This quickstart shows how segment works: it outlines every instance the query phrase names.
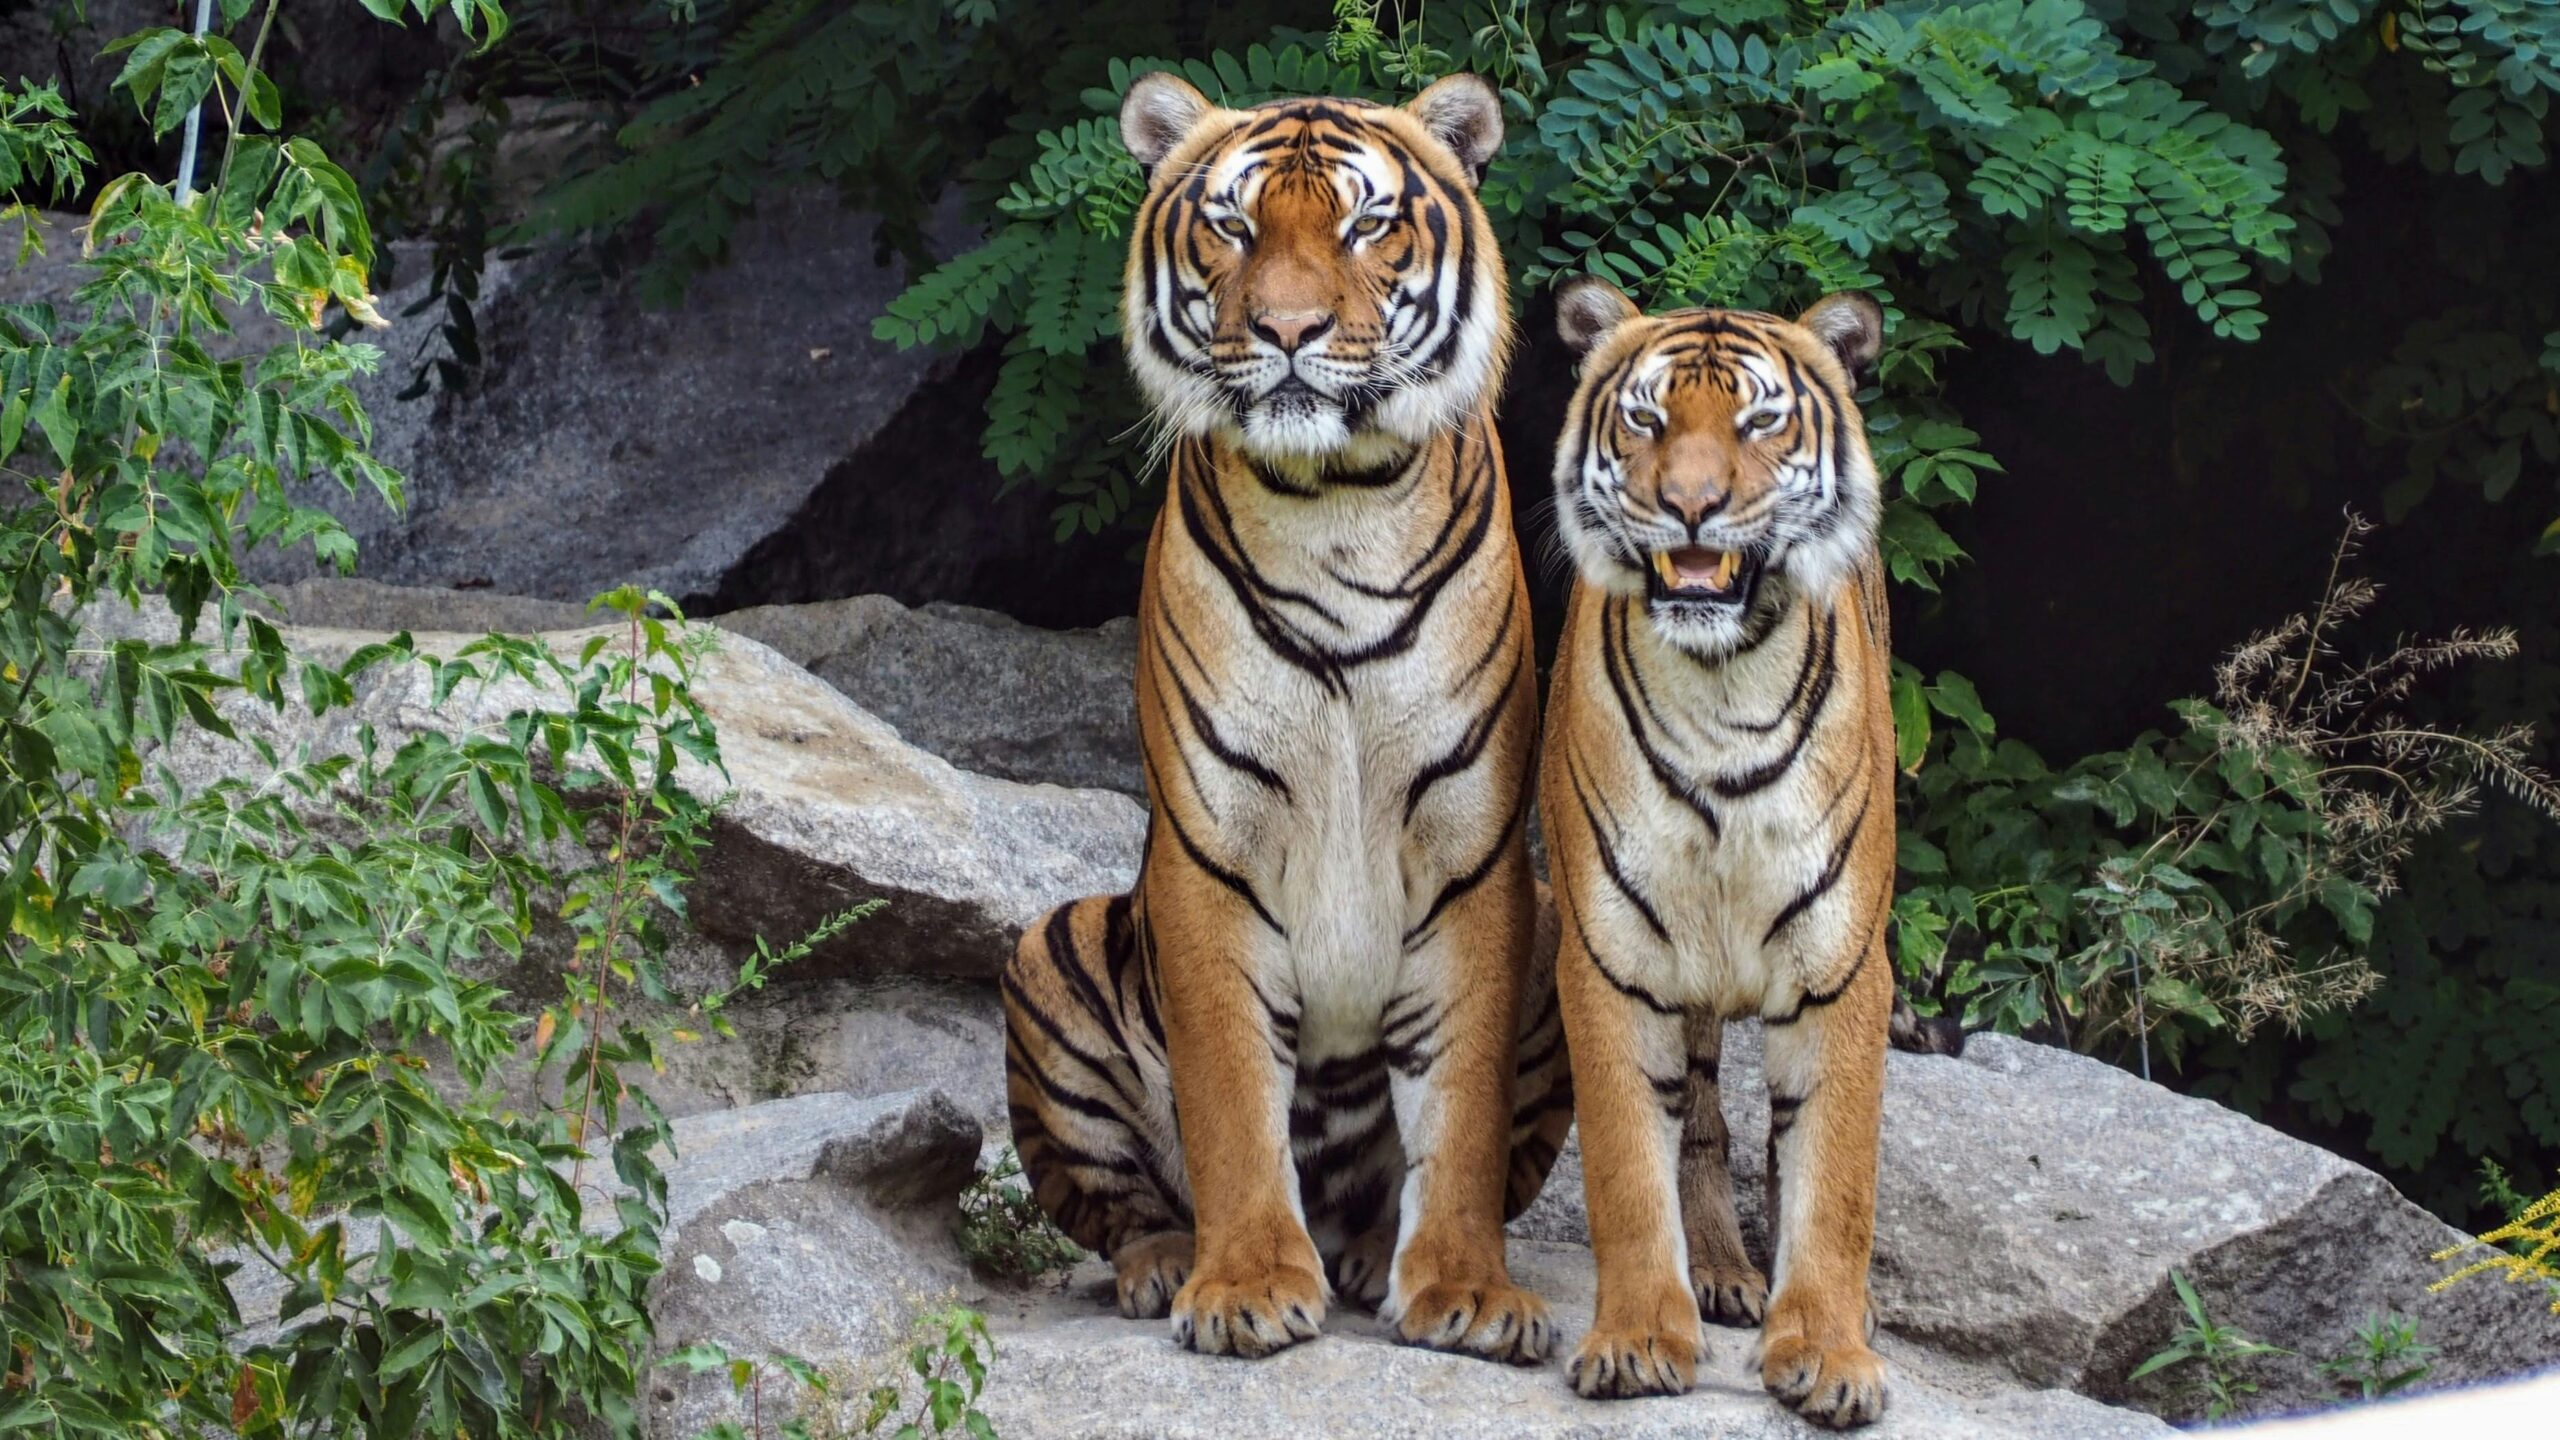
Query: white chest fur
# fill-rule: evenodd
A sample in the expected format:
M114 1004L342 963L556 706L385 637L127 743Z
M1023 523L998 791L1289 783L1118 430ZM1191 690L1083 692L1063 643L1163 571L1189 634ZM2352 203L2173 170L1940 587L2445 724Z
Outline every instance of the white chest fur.
M1615 745L1615 753L1579 758L1579 768L1632 778L1590 804L1607 853L1583 864L1575 893L1620 974L1668 1000L1740 1015L1787 1003L1820 981L1858 921L1837 882L1846 842L1872 792L1853 741L1866 678L1845 662L1846 646L1834 627L1858 624L1854 609L1829 611L1800 603L1760 645L1721 664L1705 665L1660 643L1646 630L1637 601L1614 654L1590 664L1617 663L1635 719L1631 727L1595 726L1608 740L1577 735L1577 746ZM1613 710L1620 692L1601 675L1584 677L1605 687ZM1665 771L1686 783L1686 795L1662 778Z
M1517 768L1477 762L1449 771L1506 696L1505 678L1526 624L1497 648L1497 617L1516 603L1517 563L1507 523L1488 494L1452 504L1445 481L1417 478L1403 484L1287 496L1230 475L1215 493L1177 495L1155 577L1161 595L1181 595L1179 629L1164 660L1183 675L1201 713L1170 697L1187 742L1180 784L1218 856L1261 896L1281 937L1260 960L1268 981L1300 1002L1303 1054L1369 1043L1399 982L1404 960L1439 890L1481 858L1520 804Z

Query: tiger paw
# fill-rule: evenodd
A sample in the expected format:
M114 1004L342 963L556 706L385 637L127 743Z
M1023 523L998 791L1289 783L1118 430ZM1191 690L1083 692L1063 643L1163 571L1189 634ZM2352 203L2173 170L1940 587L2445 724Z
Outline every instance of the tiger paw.
M1265 1356L1319 1334L1326 1307L1323 1279L1313 1270L1284 1263L1260 1274L1233 1278L1196 1271L1174 1297L1171 1308L1173 1337L1178 1345L1205 1354L1230 1354L1250 1358Z
M1547 1304L1538 1296L1503 1279L1477 1283L1432 1282L1417 1289L1390 1313L1382 1309L1381 1318L1393 1326L1399 1339L1408 1344L1473 1355L1512 1364L1539 1364L1554 1350L1555 1330Z
M1387 1296L1397 1232L1393 1225L1385 1225L1373 1229L1351 1241L1335 1264L1335 1289L1338 1296L1363 1309L1375 1311Z
M1190 1232L1170 1231L1147 1236L1123 1246L1111 1258L1115 1273L1118 1308L1123 1317L1154 1320L1167 1314L1173 1299L1191 1272L1194 1258L1194 1237Z
M1846 1429L1871 1424L1884 1413L1886 1398L1881 1358L1863 1343L1844 1339L1825 1348L1798 1333L1765 1340L1760 1361L1764 1385L1774 1397L1814 1423L1833 1429Z
M1769 1290L1765 1278L1757 1268L1744 1264L1732 1266L1692 1265L1688 1273L1701 1317L1711 1323L1735 1326L1755 1326L1763 1322Z
M1686 1335L1675 1328L1593 1328L1567 1365L1567 1379L1583 1398L1608 1399L1681 1394L1690 1390L1702 1352L1701 1338L1692 1326Z

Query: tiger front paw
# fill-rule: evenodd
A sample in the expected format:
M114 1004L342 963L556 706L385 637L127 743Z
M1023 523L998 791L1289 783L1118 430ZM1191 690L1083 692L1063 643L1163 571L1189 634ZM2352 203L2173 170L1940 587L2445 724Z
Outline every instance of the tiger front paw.
M1400 1305L1380 1312L1404 1343L1523 1365L1542 1363L1554 1350L1555 1329L1548 1307L1540 1297L1502 1278L1474 1283L1442 1282L1423 1285Z
M1746 1327L1759 1325L1765 1316L1768 1294L1767 1280L1756 1267L1741 1265L1692 1265L1688 1273L1701 1317L1709 1323Z
M1256 1359L1318 1335L1327 1308L1323 1280L1313 1269L1282 1263L1258 1274L1232 1276L1196 1270L1175 1296L1171 1308L1173 1337L1178 1345L1205 1354L1229 1354Z
M1886 1399L1883 1365L1879 1356L1863 1342L1845 1339L1823 1347L1797 1333L1764 1340L1761 1366L1764 1385L1773 1396L1815 1424L1834 1429L1847 1429L1871 1424L1883 1415Z
M1694 1326L1685 1335L1677 1327L1592 1329L1567 1365L1567 1377L1577 1393L1588 1399L1612 1399L1683 1394L1691 1388L1703 1348Z
M1134 1319L1154 1319L1166 1316L1174 1297L1191 1273L1194 1261L1194 1236L1188 1231L1169 1231L1147 1236L1123 1246L1111 1257L1115 1272L1117 1306L1122 1316Z

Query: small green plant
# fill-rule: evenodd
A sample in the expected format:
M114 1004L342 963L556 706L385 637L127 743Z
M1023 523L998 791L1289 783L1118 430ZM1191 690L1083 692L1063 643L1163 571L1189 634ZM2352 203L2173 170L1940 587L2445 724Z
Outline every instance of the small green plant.
M766 1440L769 1434L777 1440L818 1440L805 1416L784 1420L768 1432L764 1415L764 1385L769 1372L779 1372L806 1390L815 1404L822 1404L830 1391L830 1381L812 1365L796 1356L777 1352L759 1360L732 1356L724 1347L706 1341L687 1345L668 1356L667 1363L698 1373L720 1369L726 1371L733 1395L747 1406L745 1421L726 1420L698 1433L693 1440Z
M994 1349L982 1313L952 1304L917 1320L906 1359L919 1387L911 1405L904 1379L887 1380L870 1390L858 1433L871 1436L895 1420L890 1440L920 1440L927 1435L964 1434L975 1440L996 1440L994 1426L975 1404L982 1395Z
M2396 1312L2369 1314L2355 1333L2355 1345L2318 1366L2320 1372L2336 1381L2355 1398L2368 1401L2391 1395L2426 1378L2438 1348L2421 1343L2416 1319Z
M960 1195L957 1239L964 1253L975 1265L1005 1279L1024 1280L1076 1263L1084 1253L1049 1221L1026 1187L1016 1182L1022 1174L1018 1155L1008 1146L991 1167L981 1172Z
M2127 1377L2133 1382L2175 1366L2194 1363L2201 1372L2191 1378L2191 1390L2204 1401L2206 1418L2216 1420L2233 1416L2260 1387L2245 1371L2250 1361L2292 1352L2264 1343L2211 1319L2196 1291L2183 1274L2173 1269L2170 1278L2187 1319L2172 1335L2168 1347L2148 1358Z

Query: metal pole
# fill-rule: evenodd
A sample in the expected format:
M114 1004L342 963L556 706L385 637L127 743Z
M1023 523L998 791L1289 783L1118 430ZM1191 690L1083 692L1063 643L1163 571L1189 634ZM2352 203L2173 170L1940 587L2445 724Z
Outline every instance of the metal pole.
M203 106L201 99L190 111L184 123L182 154L176 181L176 198L182 205L188 202L192 195ZM208 31L213 10L213 0L197 0L194 28L195 37L201 39Z

